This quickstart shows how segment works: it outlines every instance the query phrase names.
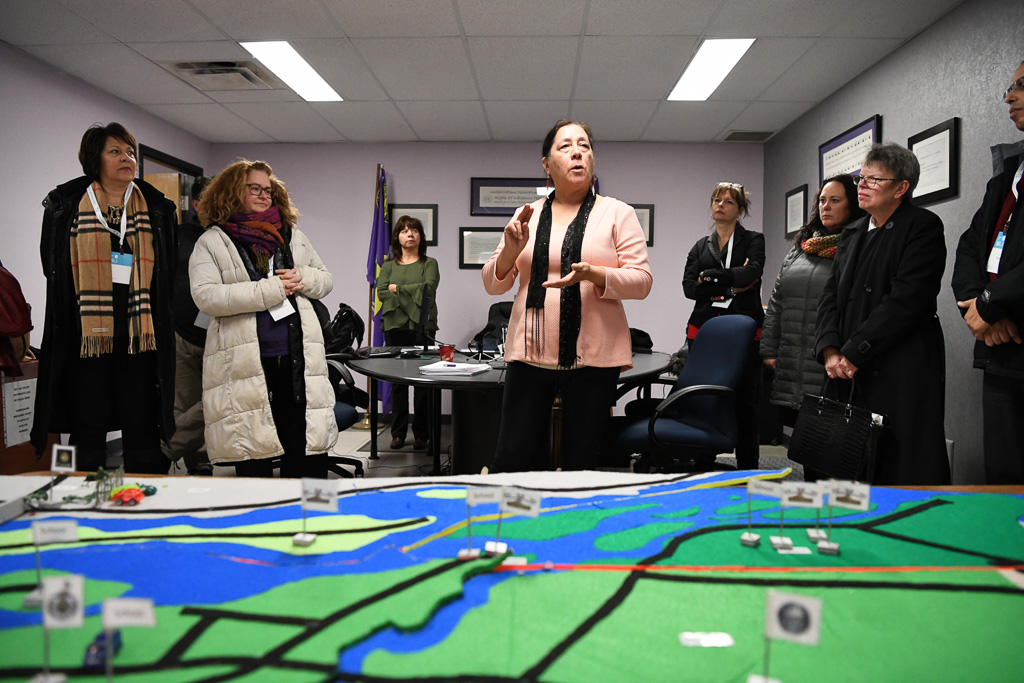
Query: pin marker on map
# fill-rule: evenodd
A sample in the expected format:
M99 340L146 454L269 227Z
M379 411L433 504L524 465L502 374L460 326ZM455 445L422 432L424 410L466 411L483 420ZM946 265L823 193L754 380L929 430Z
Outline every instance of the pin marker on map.
M832 480L828 482L829 494L829 509L828 532L825 540L818 542L817 549L820 554L840 555L840 543L831 541L832 528L832 507L840 507L864 512L868 510L870 502L870 486L850 481Z
M505 487L500 487L499 492L500 496L498 500L499 504L499 515L497 524L495 540L486 542L484 548L484 553L490 555L501 555L509 550L507 543L500 542L500 535L501 525L505 508L504 502L505 492Z
M741 535L741 545L748 547L758 547L760 542L760 535L752 531L752 515L751 498L753 494L772 495L771 492L765 493L769 488L764 486L764 490L760 490L762 484L769 484L771 483L756 479L752 479L747 482L747 531ZM773 492L774 488L769 490Z
M311 478L302 478L301 486L302 532L293 536L293 545L301 547L307 547L316 541L316 534L306 532L306 510L329 512L338 512L338 487L336 481Z
M776 483L780 505L779 535L768 537L773 548L778 551L789 550L793 549L793 543L792 539L784 535L784 513L786 505L785 496L783 492L783 484Z
M35 564L37 580L36 588L26 595L23 601L23 608L34 609L42 606L42 591L43 581L41 571L40 546L55 543L77 543L79 538L77 521L73 519L61 520L35 521L31 523L31 529L35 554Z
M479 549L473 549L471 528L472 520L472 507L477 505L491 503L499 503L502 497L502 487L466 487L467 530L468 547L458 551L458 559L475 559L480 557L483 552Z
M807 536L814 542L819 536L823 539L825 535L818 527L820 523L820 510L823 503L823 486L814 482L797 482L784 482L782 490L785 507L814 509L816 513L816 524L814 529L807 529Z

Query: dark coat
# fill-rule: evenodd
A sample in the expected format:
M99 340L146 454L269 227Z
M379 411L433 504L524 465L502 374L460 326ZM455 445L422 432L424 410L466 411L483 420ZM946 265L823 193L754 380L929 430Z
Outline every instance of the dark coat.
M997 222L1005 199L1010 192L1016 170L1024 159L1024 155L1005 160L1004 170L989 181L982 204L974 216L969 228L961 235L957 249L951 284L957 302L976 298L977 311L986 322L993 323L1008 317L1017 325L1018 330L1024 331L1024 194L1018 197L1007 233L997 279L991 282L987 270L988 256L997 227ZM989 347L979 340L975 344L973 366L998 375L1024 379L1024 346L1011 342ZM957 308L963 316L967 311Z
M732 249L731 268L725 268L719 248L717 233L699 239L691 249L687 257L683 278L683 289L686 297L696 302L688 324L699 329L708 319L726 314L740 314L750 316L761 327L764 317L760 291L760 282L765 261L765 243L763 234L746 229L738 222L734 233ZM736 296L728 308L712 307L713 298L726 296L729 288L742 288L752 284L756 285Z
M46 304L31 441L40 455L45 449L48 434L70 432L70 413L63 401L62 380L69 360L78 357L81 337L81 324L71 271L70 254L70 231L81 199L91 181L84 175L57 187L43 200L44 212L41 234L40 253L47 284ZM175 345L172 306L173 274L175 256L176 206L149 183L136 178L135 182L145 198L153 231L154 266L151 290L153 319L157 348L157 389L159 393L161 436L166 442L174 432L173 408L175 363Z
M173 306L176 332L184 339L195 346L204 347L207 329L194 325L200 311L191 296L188 264L193 250L204 229L195 219L179 224L177 232L177 256L174 280L174 297Z
M821 295L817 313L815 355L823 364L825 347L837 347L858 369L855 379L860 397L867 408L887 417L878 448L875 484L949 484L950 478L944 435L944 341L935 308L944 268L946 253L942 221L933 213L904 201L884 225L869 232L867 215L844 228L832 272ZM844 398L849 386L839 386Z
M823 365L819 363L814 353L816 319L819 297L832 270L833 259L805 253L797 244L787 255L783 262L767 307L760 346L760 356L766 359L773 358L777 361L771 395L772 403L795 409L799 408L805 394L818 394L826 377Z

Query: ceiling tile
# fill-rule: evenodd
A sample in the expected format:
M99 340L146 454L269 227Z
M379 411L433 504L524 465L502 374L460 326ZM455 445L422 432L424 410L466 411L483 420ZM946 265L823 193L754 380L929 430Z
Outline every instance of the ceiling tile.
M769 37L773 36L796 37L818 37L843 20L852 4L844 0L773 0L752 8L750 0L723 0L718 12L707 28L707 37ZM900 0L911 2L920 0Z
M312 103L314 109L347 139L355 142L394 141L412 141L418 138L392 102L346 102Z
M3 20L0 24L0 40L13 45L88 43L115 42L114 38L105 32L53 0L0 0L0 16Z
M820 101L882 58L901 43L898 39L849 39L820 39L757 98L763 101Z
M492 0L456 0L463 27L467 36L522 36L577 35L581 33L586 3L582 0L561 0L555 3L548 0L503 0L499 3Z
M730 128L732 120L744 104L733 102L708 102L661 102L651 121L640 139L646 141L704 141L717 139L720 132Z
M389 97L355 48L348 39L313 39L293 41L293 46L336 91L346 100L385 100Z
M220 39L226 37L216 27L212 26L184 0L75 0L58 0L86 20L107 32L119 41L191 41Z
M228 103L223 105L240 117L272 137L275 141L302 142L327 142L342 141L344 138L314 110L310 104L305 102L279 102L251 106L240 103Z
M325 5L347 37L388 37L459 36L459 30L451 0L373 0L325 0Z
M490 139L480 102L473 101L457 102L441 101L409 101L395 103L409 122L420 139L436 141L477 141Z
M585 122L590 126L599 145L602 140L637 141L658 105L659 101L644 101L634 100L626 102L614 101L577 101L573 103L571 117Z
M138 104L188 103L205 103L211 101L206 96L120 43L94 45L32 46L25 47L26 51L55 66L131 103Z
M344 37L342 32L332 17L318 0L287 0L286 4L279 0L189 0L192 4L214 24L231 38L242 41L251 40L286 40L314 38Z
M931 0L907 2L892 2L888 0L859 0L848 8L847 16L825 34L831 37L855 37L869 35L878 38L909 38L944 15L963 0ZM1024 4L1018 8L1018 23L1024 23ZM878 21L881 16L885 16L885 21Z
M484 101L484 108L494 139L502 141L537 141L538 160L540 144L546 132L557 120L569 117L570 111L569 101L565 99L558 101L527 101L521 100L499 101Z
M132 42L128 46L150 60L163 62L178 61L226 61L249 60L253 59L250 53L233 40L220 40L216 41L178 42Z
M167 104L163 105L144 105L143 108L192 134L212 143L251 142L273 142L273 139L235 114L219 104ZM210 169L206 169L207 174L212 174Z
M756 101L748 104L729 124L729 131L767 131L778 132L794 121L813 107L816 102L762 102Z
M468 45L471 58L483 98L501 100L527 99L536 100L556 100L568 98L572 90L572 81L575 68L578 39L574 37L502 37L498 38L468 38ZM543 78L537 78L538 74L543 74Z
M226 103L248 103L257 104L273 102L303 102L302 98L293 91L285 89L270 89L266 90L243 90L221 91L208 91L204 93L217 102Z
M584 42L575 92L575 98L589 100L655 100L665 98L681 74L693 51L697 39L692 36L666 37L619 37L587 36Z
M393 100L462 100L477 99L478 95L473 80L466 52L460 38L392 38L370 39L352 39L353 44L389 94Z
M591 0L586 29L586 35L646 36L661 35L696 36L704 33L706 24L714 14L718 3L705 0L632 0L626 3L619 0Z

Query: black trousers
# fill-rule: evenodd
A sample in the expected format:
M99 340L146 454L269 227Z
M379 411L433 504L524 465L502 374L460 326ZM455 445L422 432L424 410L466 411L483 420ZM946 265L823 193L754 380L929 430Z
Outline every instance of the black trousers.
M392 416L391 431L392 437L405 439L409 423L409 386L401 384L392 384ZM414 415L412 427L415 439L427 440L429 434L428 389L421 387L413 387L414 401ZM412 330L396 330L385 331L385 343L389 346L416 346L416 332Z
M566 471L596 467L604 423L614 402L620 368L587 367L570 370L557 370L540 368L521 362L509 363L505 376L501 421L496 452L489 472L530 471L552 469L550 430L551 409L556 396L562 396L561 468Z
M1007 377L985 372L983 383L983 436L986 483L990 485L1024 484L1024 380Z
M167 474L171 462L162 452L160 446L159 413L160 399L157 370L157 351L129 355L127 338L117 337L113 352L96 357L73 359L68 365L68 373L63 384L70 412L71 426L69 443L77 446L77 468L82 471L94 471L101 466L106 467L106 440L108 431L121 430L125 472L135 474Z
M327 478L327 454L306 455L306 403L304 395L300 400L296 400L292 379L292 360L290 356L261 358L268 388L271 411L284 452L281 462L280 473L281 478ZM236 475L246 477L273 477L273 465L270 459L242 461L236 464Z

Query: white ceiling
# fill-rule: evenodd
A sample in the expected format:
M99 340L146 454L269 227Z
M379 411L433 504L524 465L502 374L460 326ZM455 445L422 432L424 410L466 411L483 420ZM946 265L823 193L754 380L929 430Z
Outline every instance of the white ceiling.
M601 141L718 141L734 131L778 131L959 4L957 0L0 0L0 40L211 142L537 141L558 117L587 120ZM202 92L162 69L156 62L252 60L238 40L287 39L344 98L343 102L307 103L289 90ZM758 40L707 102L668 102L664 100L704 37L754 37Z

